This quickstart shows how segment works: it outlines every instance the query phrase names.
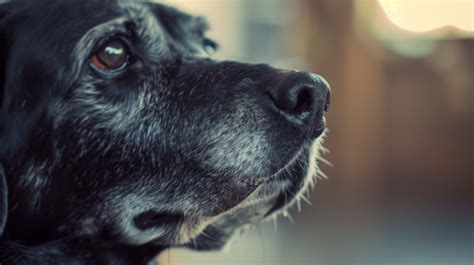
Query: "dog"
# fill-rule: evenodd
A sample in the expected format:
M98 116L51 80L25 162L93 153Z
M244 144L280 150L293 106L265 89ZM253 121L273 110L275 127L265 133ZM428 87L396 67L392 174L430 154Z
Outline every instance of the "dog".
M168 6L155 3L113 0L34 0L6 2L0 6L0 264L6 264L152 264L155 256L165 249L178 246L199 250L221 249L236 231L279 214L292 205L313 184L318 172L317 164L326 130L325 113L330 105L330 87L326 80L318 74L273 68L268 65L214 60L208 52L217 49L217 43L206 36L208 25L204 18L190 15Z

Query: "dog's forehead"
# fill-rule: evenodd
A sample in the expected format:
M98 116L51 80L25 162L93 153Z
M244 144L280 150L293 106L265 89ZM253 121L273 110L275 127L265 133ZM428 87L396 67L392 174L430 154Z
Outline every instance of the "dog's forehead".
M119 0L89 0L85 1L77 0L57 1L49 0L32 1L24 2L24 7L22 14L19 14L19 18L27 18L22 20L33 29L38 29L43 33L47 32L50 34L65 34L72 36L84 33L98 25L114 19L121 18L132 20L145 20L153 17L147 5L143 2Z
M85 1L77 0L58 1L50 0L38 0L34 1L19 2L21 7L16 10L11 19L15 33L12 39L13 52L17 54L21 62L26 58L38 61L56 61L63 65L70 62L71 55L87 34L94 32L93 36L98 38L107 33L111 29L121 23L134 22L136 32L138 36L147 36L161 31L160 25L146 3L120 0L89 0ZM111 27L99 27L105 24ZM91 48L92 42L86 48ZM41 53L35 52L40 49ZM33 44L35 49L31 49ZM78 58L73 56L73 60Z

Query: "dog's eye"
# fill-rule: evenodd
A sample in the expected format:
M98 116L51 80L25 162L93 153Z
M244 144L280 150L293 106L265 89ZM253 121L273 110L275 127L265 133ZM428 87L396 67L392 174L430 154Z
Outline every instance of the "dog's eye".
M124 69L127 65L129 57L129 53L126 45L122 41L118 40L112 40L104 45L94 54L92 58L91 63L95 68L106 73L118 71Z

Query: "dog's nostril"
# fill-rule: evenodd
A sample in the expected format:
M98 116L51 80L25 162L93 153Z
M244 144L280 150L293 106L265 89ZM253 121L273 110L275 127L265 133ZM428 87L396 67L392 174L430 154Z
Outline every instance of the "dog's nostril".
M329 86L323 78L315 74L298 72L286 75L278 84L269 91L270 98L278 109L283 111L294 119L295 118L302 121L309 116L308 113L317 113L321 110L327 110L329 106Z
M182 214L166 212L147 211L138 215L133 219L134 223L139 229L144 230L162 225L166 225L170 224L174 225L182 220L184 216Z
M283 78L278 81L277 85L273 87L267 92L274 106L278 109L278 113L282 114L290 123L308 128L312 130L311 128L319 127L323 118L324 112L328 111L330 103L330 87L328 83L322 76L310 73L297 72L293 73L283 73Z
M300 114L309 110L310 110L313 104L313 100L312 95L311 88L305 87L298 91L294 91L296 92L296 96L294 96L291 103L292 109L288 110L292 112L295 114Z
M304 83L300 84L292 84L288 87L280 87L269 93L270 97L277 108L291 115L299 115L305 112L312 111L314 102L314 92L315 88L310 84L306 84Z

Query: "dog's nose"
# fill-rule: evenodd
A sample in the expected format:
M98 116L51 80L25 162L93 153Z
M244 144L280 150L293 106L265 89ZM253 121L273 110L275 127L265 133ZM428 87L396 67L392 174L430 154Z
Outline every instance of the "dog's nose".
M328 111L330 103L330 87L328 83L324 78L317 74L297 72L295 73L288 74L277 83L269 92L270 97L274 104L278 109L290 122L305 125L311 127L319 126L323 118L324 112Z

